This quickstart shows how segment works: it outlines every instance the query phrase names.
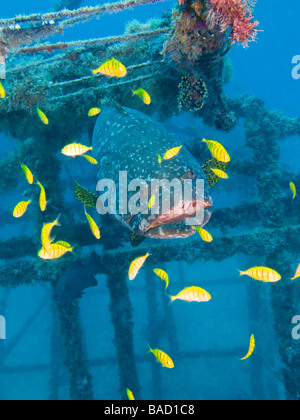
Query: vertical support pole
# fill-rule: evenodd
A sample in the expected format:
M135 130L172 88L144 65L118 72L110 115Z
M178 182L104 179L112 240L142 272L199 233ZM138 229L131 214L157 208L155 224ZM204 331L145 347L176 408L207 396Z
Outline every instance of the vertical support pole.
M267 299L265 291L258 287L254 288L248 285L247 290L248 301L249 323L249 338L255 331L255 338L257 342L261 342L263 338L263 334L260 332L261 328L257 328L260 324L264 316L264 309L262 305ZM263 369L263 359L260 355L248 360L251 366L250 373L250 379L251 399L259 401L264 399L264 392ZM253 306L253 302L258 302L255 306Z
M248 104L245 128L246 128L247 144L253 151L253 156L257 169L256 176L256 180L258 191L258 198L260 217L264 226L276 228L283 225L285 219L282 189L279 187L281 178L279 163L280 153L280 147L278 143L280 133L265 109L264 104L257 100L253 100L252 103ZM293 345L291 338L291 326L292 313L296 313L295 296L295 289L291 286L289 286L278 283L276 286L271 288L271 299L275 322L275 327L278 335L280 351L280 354L283 364L288 367L284 370L284 376L286 391L289 399L297 399L297 387L295 387L295 376L290 347ZM278 271L286 278L290 272L291 258L284 250L284 242L280 247L274 248L273 244L263 250L266 260L266 265ZM255 369L255 387L259 386L257 380L262 372ZM255 313L259 310L256 306Z
M107 277L107 284L110 294L110 307L111 319L114 329L115 336L114 343L116 348L119 367L120 389L120 393L123 400L127 399L126 390L128 388L132 391L136 399L139 399L140 386L139 384L135 358L133 340L133 331L132 312L133 312L130 300L127 279L123 272L113 271Z
M80 318L79 304L77 300L73 301L69 301L67 300L63 302L56 300L61 335L64 353L64 363L69 373L70 379L70 396L71 400L93 400L92 378L88 370L88 364L82 340L82 332Z
M50 347L51 345L50 354L50 375L49 398L50 401L55 401L59 400L59 378L61 371L62 366L61 349L59 331L57 327L59 323L57 312L54 302L51 304L52 324L51 340Z
M156 289L156 284L154 274L148 267L145 271L146 298L147 302L148 314L149 344L149 345L154 346L158 346L159 340L159 332L156 321L158 318L157 310L158 304ZM156 363L151 363L152 386L152 390L153 400L160 400L162 395L161 372L161 367ZM153 362L151 358L148 359Z
M161 296L164 309L165 317L165 322L168 327L167 328L168 342L169 340L170 350L171 354L179 352L178 351L178 341L176 332L177 330L175 325L175 321L173 312L173 308L170 304L170 300L165 291L165 285L161 285ZM182 267L180 272L182 277L180 278L184 278L184 273ZM166 270L166 266L167 265L163 264L161 266L163 270Z

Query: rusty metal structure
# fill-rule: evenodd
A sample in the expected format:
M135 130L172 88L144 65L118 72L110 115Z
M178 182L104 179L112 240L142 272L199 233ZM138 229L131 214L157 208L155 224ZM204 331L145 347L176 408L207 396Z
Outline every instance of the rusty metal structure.
M34 199L33 205L34 235L0 240L1 260L6 263L0 266L0 286L6 290L26 285L50 284L53 290L53 316L60 325L60 334L53 332L53 340L60 343L64 356L64 363L69 375L70 398L77 400L93 399L93 379L89 371L89 362L84 345L80 321L80 307L78 297L70 300L57 298L57 286L63 273L76 263L89 268L95 255L80 252L51 263L40 260L37 255L40 245L40 226L62 214L62 226L56 234L83 250L98 245L91 236L86 223L78 221L65 198L65 182L61 177L62 165L57 153L65 145L86 136L91 139L94 123L86 117L91 104L100 105L104 98L111 98L123 105L158 115L161 121L185 111L191 112L206 124L228 133L232 131L239 120L243 120L248 154L245 160L234 159L230 167L230 174L244 176L256 183L256 198L250 203L244 202L230 209L224 208L214 212L211 222L212 228L221 226L222 233L215 237L212 247L198 241L160 242L146 243L135 249L123 245L128 243L128 234L110 218L103 219L101 246L103 250L96 255L98 273L106 276L106 285L109 292L111 319L114 329L114 342L118 364L120 397L126 399L126 388L134 389L138 400L140 387L137 364L143 361L135 358L131 301L127 281L127 272L130 261L148 251L152 254L151 264L161 265L173 261L190 263L210 261L220 262L237 254L249 256L264 256L265 264L283 273L284 281L271 289L271 302L278 336L286 399L298 399L300 368L298 352L290 337L291 316L299 311L299 283L289 281L293 270L293 257L300 244L299 201L292 206L287 187L290 180L295 179L300 186L300 174L288 173L279 166L280 143L290 136L300 136L300 119L291 119L278 112L268 110L260 99L245 96L229 99L223 93L226 56L232 45L229 32L204 24L209 8L209 1L196 0L184 3L160 19L152 19L146 24L131 22L123 36L52 44L42 41L72 25L81 24L92 18L100 18L105 13L116 13L139 5L155 3L160 0L131 0L102 6L82 8L73 11L63 10L42 15L19 16L14 19L0 20L0 53L7 78L3 82L7 97L0 102L0 122L1 132L15 139L16 145L10 153L0 158L1 173L0 188L1 197L16 189L20 176L19 162L25 162L43 183L52 204L44 215L38 208L38 190L28 188L27 194ZM90 74L90 70L111 56L120 59L128 68L128 76L120 81ZM149 318L154 313L159 290L153 283L147 269L145 283ZM156 100L146 109L131 93L131 88L139 85L140 81ZM187 143L188 149L203 163L208 153L199 138ZM161 398L160 370L155 365L152 372L154 398ZM44 110L50 119L50 126L41 125L36 114L37 106ZM221 191L236 191L240 186L233 182L216 186ZM56 399L55 377L58 373L53 366L50 398ZM172 308L165 306L165 318L171 326L174 322ZM158 339L158 330L149 322L149 333L151 340ZM178 349L177 335L168 335L171 349ZM231 233L236 227L245 228L245 232ZM198 357L185 352L182 357Z

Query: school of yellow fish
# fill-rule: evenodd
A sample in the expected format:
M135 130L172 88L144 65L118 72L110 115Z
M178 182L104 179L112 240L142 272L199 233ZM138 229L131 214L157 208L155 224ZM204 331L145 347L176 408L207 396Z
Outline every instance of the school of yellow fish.
M51 235L53 228L61 226L59 220L60 216L54 221L43 225L41 232L41 239L42 249L37 253L39 257L45 260L51 260L60 258L69 252L73 253L73 247L65 241L59 241L53 244L55 237ZM177 300L201 303L208 302L213 298L207 291L197 286L190 286L182 290L176 295L167 294L171 303ZM245 275L265 283L275 283L281 280L281 275L276 271L270 268L257 266L240 272L241 277ZM122 63L113 58L103 63L98 69L91 71L95 75L103 75L121 78L127 76L127 69ZM97 165L98 161L85 153L92 151L92 147L74 143L65 146L61 152L65 156L74 158L83 157L92 164ZM231 159L227 151L218 141L203 139L213 157L220 162L229 163ZM152 256L148 253L131 262L128 273L129 280L133 281L138 275L147 259ZM159 348L152 349L149 345L149 351L162 366L171 369L175 366L170 356ZM174 158L180 153L182 146L178 146L166 151L162 154L157 154L159 164ZM25 213L32 200L18 202L13 211L13 216L20 219ZM91 231L95 238L100 240L101 236L100 230L96 223L84 208L85 215ZM45 212L47 207L46 192L42 184L38 180L35 184L40 188L39 205L41 211ZM144 89L140 88L131 92L147 105L151 105L151 97ZM198 226L192 227L204 242L210 243L214 240L210 233ZM165 294L169 286L169 275L163 269L157 268L152 271L165 283ZM27 165L19 163L27 181L30 185L34 185L34 177ZM244 361L250 358L254 352L256 345L255 337L253 333L250 338L249 350L245 357L239 359ZM43 124L49 125L49 119L41 109L37 107L37 114ZM228 175L223 171L217 168L210 168L221 179L228 179ZM88 117L96 116L101 113L101 108L91 108L88 113ZM296 185L291 181L289 185L292 193L292 202L297 197ZM150 210L155 204L157 198L154 194L150 199L148 205ZM4 99L6 95L5 89L0 81L0 98ZM128 388L126 392L129 400L135 399L132 391ZM294 276L291 280L295 280L300 277L300 264Z
M189 302L196 302L200 303L209 302L212 298L210 294L205 290L196 286L191 286L181 290L176 296L168 295L171 302L178 300ZM246 275L256 280L266 283L275 283L281 280L281 275L276 271L267 267L254 267L244 271L240 271L241 276ZM203 139L214 158L222 162L226 163L230 162L230 157L225 148L219 143L215 141ZM158 362L164 367L171 369L175 366L173 361L169 355L160 349L157 348L153 350L149 346L149 352L153 354ZM128 275L130 280L135 279L141 269L149 256L149 252L145 256L139 257L132 262L130 266ZM173 159L180 151L182 146L168 150L162 158L158 153L158 163L161 164L163 160ZM249 347L247 354L239 360L243 361L249 359L255 351L256 345L255 335L253 333L250 338ZM213 241L211 234L204 229L198 226L192 228L198 233L202 240L209 243ZM158 277L166 283L165 291L169 286L169 276L164 270L156 268L153 271ZM228 179L228 175L223 171L216 168L210 168L219 178ZM293 194L293 201L297 195L295 183L291 182L290 187ZM293 279L294 280L300 277L300 264ZM149 208L153 205L152 198L149 203Z

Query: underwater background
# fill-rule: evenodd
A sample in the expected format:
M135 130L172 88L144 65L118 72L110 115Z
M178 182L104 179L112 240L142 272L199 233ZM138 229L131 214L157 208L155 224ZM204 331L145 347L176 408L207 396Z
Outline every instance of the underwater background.
M168 62L170 75L152 71L148 91L156 76L165 86L160 95L153 87L151 115L188 145L203 164L210 156L198 139L218 139L230 152L232 164L228 168L229 180L219 182L211 191L214 203L214 212L207 228L215 240L210 244L202 243L200 237L162 242L149 239L137 248L132 249L123 228L94 212L93 217L101 229L101 242L92 239L81 204L74 196L74 180L95 192L95 174L91 165L83 160L67 159L58 153L62 146L75 141L89 145L94 122L85 123L87 111L106 95L102 92L89 96L88 90L66 102L59 98L67 94L59 87L51 98L39 90L45 80L62 83L72 79L90 76L89 70L104 61L91 50L85 64L76 51L65 69L60 65L52 70L39 65L31 72L30 67L55 55L56 51L7 56L7 80L3 82L8 96L0 106L1 177L0 184L1 207L0 246L0 314L6 318L6 340L0 340L0 400L126 399L126 388L130 388L138 400L257 400L298 400L300 391L300 342L292 338L292 318L300 313L298 280L291 281L300 262L299 243L299 196L292 201L289 181L300 187L299 160L299 109L300 81L292 78L292 58L300 53L299 0L258 0L253 13L259 23L257 39L246 48L235 43L225 57L224 95L230 99L240 98L231 106L238 116L230 127L213 124L206 115L188 110L172 115L177 103L172 74L178 63ZM132 19L144 23L176 7L175 0L135 7L119 13L107 14L72 27L65 27L63 36L55 34L45 41L52 44L123 35ZM55 262L38 261L40 227L57 217L62 212L62 236L75 244L75 253ZM36 204L20 219L13 219L12 211L18 201L39 196L30 190L18 163L21 159L34 169L45 185L50 199L50 212L42 217ZM213 299L207 304L176 302L169 304L164 285L152 272L156 266L167 271L170 279L169 294L175 294L185 287L196 285L208 290ZM1 6L1 19L9 19L21 14L47 13L54 10L53 0L13 0ZM249 277L240 277L238 272L256 266L271 266L282 274L282 281L273 284L258 282ZM148 61L162 43L151 38L151 48L123 53L127 66L142 62ZM134 258L145 254L153 249L154 260L149 259L137 278L129 283L126 269ZM175 362L175 369L163 368L148 351L149 346L165 350ZM145 111L136 99L116 88L111 96L122 105ZM32 111L39 105L53 113L54 126L44 127ZM250 334L255 334L256 350L246 362L239 360L248 353ZM105 3L91 0L74 3L74 8ZM21 102L29 89L33 103ZM9 100L9 89L14 90L14 101ZM118 48L118 59L122 59L122 44ZM72 95L83 87L79 86L67 93ZM170 107L170 115L162 115Z

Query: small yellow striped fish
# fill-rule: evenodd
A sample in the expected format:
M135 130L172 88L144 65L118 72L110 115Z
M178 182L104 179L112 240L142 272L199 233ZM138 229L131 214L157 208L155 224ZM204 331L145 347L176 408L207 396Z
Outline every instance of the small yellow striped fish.
M6 95L5 90L1 82L0 83L0 98L3 99L4 99Z
M260 281L267 282L277 282L281 279L281 275L277 272L276 271L266 267L255 267L245 271L240 271L240 275L247 275L252 278Z
M199 235L202 239L203 241L208 242L212 242L213 240L213 238L210 233L203 229L204 228L198 227L192 227Z
M203 139L203 142L207 143L207 145L213 157L217 159L217 160L225 163L229 163L230 161L230 157L226 150L220 143L216 142L217 141Z
M144 89L140 88L136 90L133 90L133 94L138 96L144 103L144 104L149 105L151 104L151 99L149 95Z
M65 255L68 252L73 252L73 248L69 247L66 247L58 243L56 244L51 244L48 250L47 251L44 247L39 251L38 255L41 259L48 260L58 259Z
M60 245L66 248L72 248L72 246L68 243L64 241L60 241L56 243L56 245Z
M158 349L151 349L149 346L149 350L148 353L152 353L154 355L158 362L162 364L162 366L170 369L174 368L174 364L172 359L165 353L162 350Z
M98 163L98 161L92 157L88 155L83 155L84 158L92 164L97 165Z
M163 158L165 160L169 160L173 158L178 155L178 154L180 151L182 147L181 145L180 147L178 147L168 150L165 154Z
M137 275L144 264L147 258L150 256L148 252L145 256L137 258L131 264L129 270L129 280L134 280Z
M47 205L46 197L46 193L44 188L40 182L38 180L37 184L40 188L41 190L39 200L40 208L43 213L46 209Z
M170 296L171 302L173 302L178 299L179 300L181 300L189 302L207 302L211 300L211 296L208 292L201 288L199 287L194 286L186 288L179 293L175 296Z
M40 119L45 125L48 125L49 123L49 121L46 115L38 108L37 107L37 112Z
M211 169L215 174L217 176L220 178L224 179L228 179L229 178L227 174L223 171L219 169L215 168L211 168Z
M99 114L100 114L101 110L100 108L91 108L88 113L88 116L91 117L95 116Z
M240 359L241 360L246 360L251 357L251 356L254 352L255 348L255 336L253 335L251 335L250 341L249 350L246 356L245 357Z
M75 158L76 157L81 156L88 152L92 150L92 147L89 147L81 144L75 143L65 146L62 150L61 153L65 155L66 156Z
M300 277L300 265L299 265L295 274L295 276L290 280L294 280Z
M297 194L297 192L295 184L292 182L290 182L290 188L293 194L293 195L292 201L294 201L295 198Z
M32 173L26 165L22 164L20 164L22 169L22 171L23 171L27 181L30 185L32 185L34 181L34 178Z
M23 201L19 203L18 203L13 212L13 216L16 218L20 218L21 217L26 213L28 205L32 202L31 200L27 201L28 202Z
M100 231L97 225L91 216L87 213L86 208L85 209L85 214L89 224L91 230L96 239L98 239L98 241L101 237Z
M55 238L50 237L52 229L56 226L61 226L59 222L60 214L57 219L53 222L45 224L43 226L41 233L41 241L43 248L47 251L51 250L50 249L50 245L54 240Z
M135 400L135 399L131 390L127 388L126 391L128 399L129 400Z
M113 58L112 59L107 61L103 64L97 69L92 71L94 75L95 75L100 73L108 76L122 78L120 77L125 77L127 73L127 71L124 65L120 62Z
M155 269L153 270L156 275L161 278L161 280L165 281L166 285L166 289L168 288L169 284L169 277L168 275L164 270L160 269Z
M161 164L162 162L162 158L160 154L158 154L158 163Z
M153 205L154 206L156 202L156 195L153 195L150 199L148 203L148 208L151 209L152 209Z

